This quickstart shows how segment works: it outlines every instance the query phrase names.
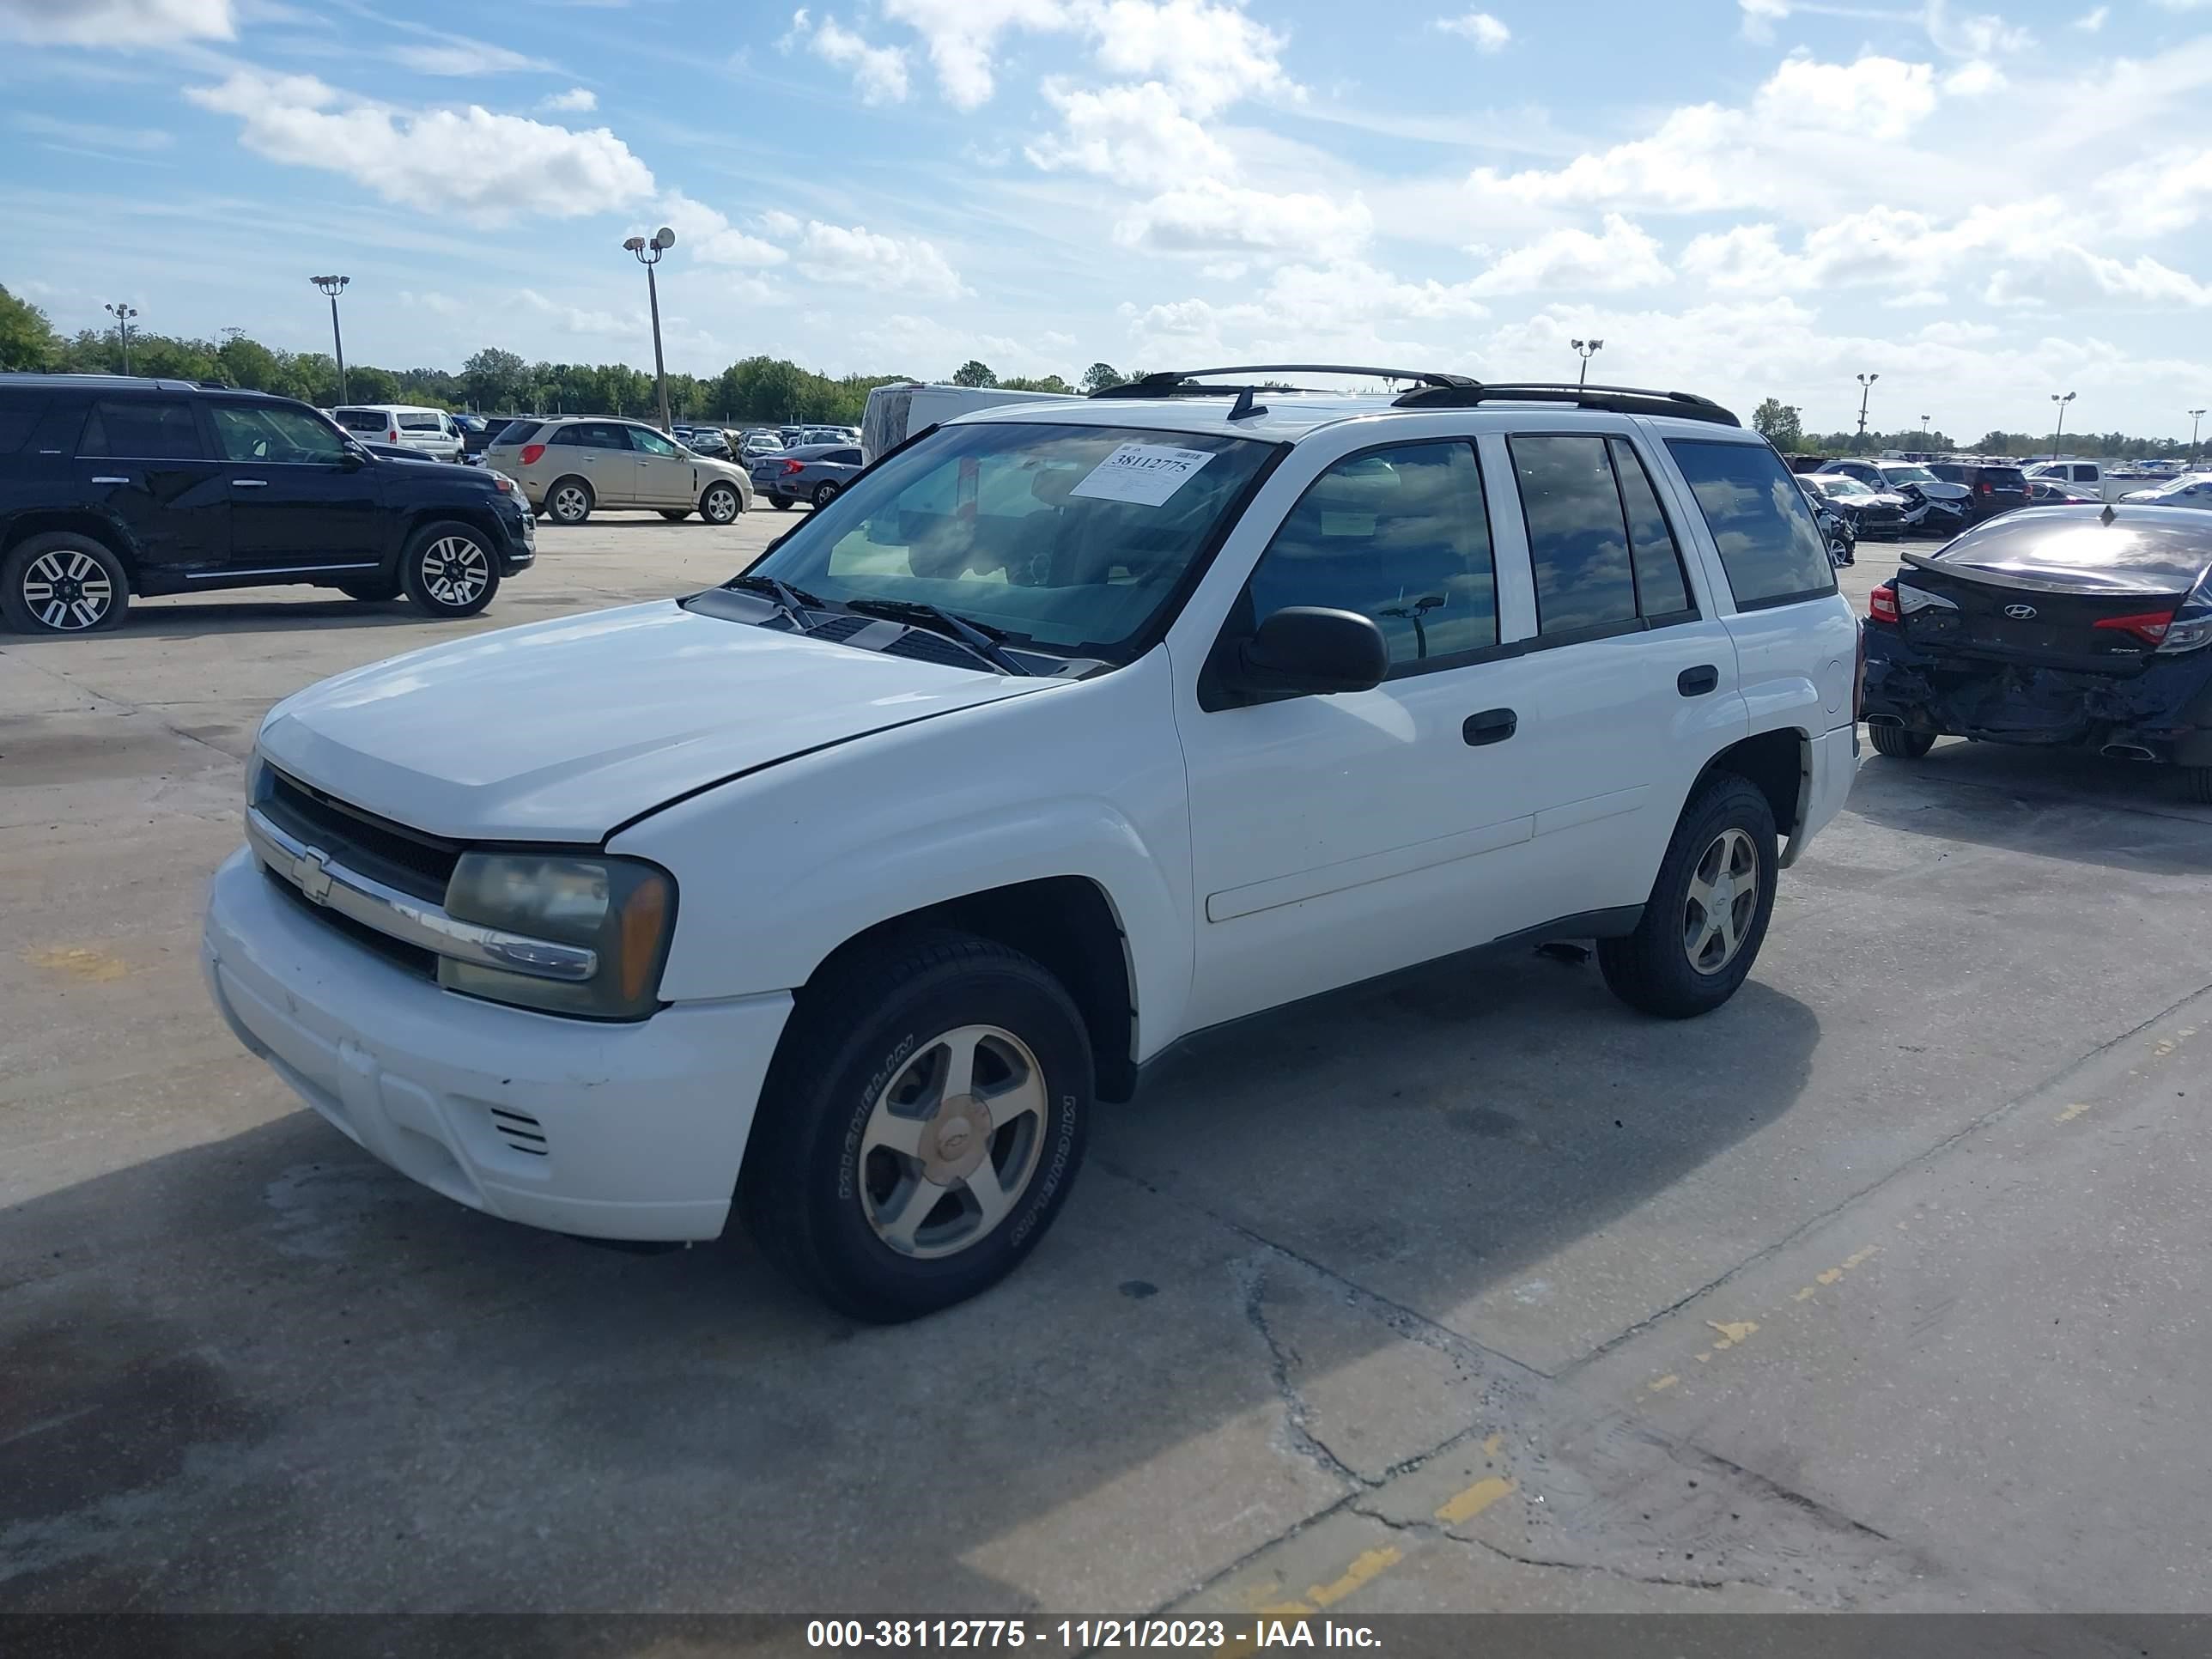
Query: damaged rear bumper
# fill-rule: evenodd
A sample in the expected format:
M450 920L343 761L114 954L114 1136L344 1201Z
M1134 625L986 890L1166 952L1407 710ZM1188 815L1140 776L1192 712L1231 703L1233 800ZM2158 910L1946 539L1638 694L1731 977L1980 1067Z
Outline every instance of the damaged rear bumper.
M1911 730L2008 744L2114 751L2128 757L2191 765L2212 765L2212 649L2181 654L2127 677L2008 663L1959 653L1926 653L1869 629L1863 712L1870 724L1899 724Z

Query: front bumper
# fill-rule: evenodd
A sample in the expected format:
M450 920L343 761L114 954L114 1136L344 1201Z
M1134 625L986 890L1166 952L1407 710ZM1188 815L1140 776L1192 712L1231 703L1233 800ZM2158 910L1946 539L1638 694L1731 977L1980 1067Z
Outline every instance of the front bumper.
M509 1220L573 1235L629 1241L687 1241L716 1237L725 1226L759 1092L792 1002L786 994L673 1006L642 1023L601 1024L547 1016L447 993L348 938L281 890L243 848L222 865L210 883L202 948L203 969L218 1008L236 1036L342 1133L393 1169L464 1205Z
M2134 677L2007 663L1961 653L1920 651L1889 630L1869 626L1863 713L1872 720L1898 721L1911 730L2008 744L2097 750L2115 744L2144 750L2156 760L2194 765L2212 764L2212 649L2185 653L2152 664Z
M502 501L514 502L511 514L502 512L500 521L505 534L501 556L501 575L512 575L533 565L535 557L535 520L532 509L528 506L518 483L514 495L501 497Z

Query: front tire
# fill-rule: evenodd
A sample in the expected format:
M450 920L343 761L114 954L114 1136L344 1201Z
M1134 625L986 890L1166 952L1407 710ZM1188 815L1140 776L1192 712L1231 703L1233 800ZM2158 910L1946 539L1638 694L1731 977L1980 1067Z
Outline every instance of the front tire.
M709 486L702 495L699 508L702 519L711 525L724 526L732 523L744 511L744 501L735 487L726 483L718 483Z
M118 557L100 542L79 533L61 532L31 536L12 550L0 565L0 615L15 631L38 635L64 635L104 630L118 625L131 601L128 574Z
M483 611L501 583L498 562L484 534L459 521L443 521L428 526L416 534L401 562L401 578L407 598L420 612L441 620L465 618Z
M1607 985L1621 1000L1641 1011L1664 1018L1687 1018L1717 1009L1733 996L1754 963L1770 921L1778 881L1776 828L1771 808L1762 791L1737 774L1720 772L1704 782L1684 809L1637 930L1627 937L1598 941L1598 960Z
M1935 733L1898 726L1869 725L1868 732L1870 743L1876 752L1893 758L1917 760L1925 757L1930 750L1936 739Z
M2212 765L2188 765L2179 769L2182 775L2184 793L2186 799L2197 804L2212 805Z
M545 492L544 513L556 522L566 526L577 526L587 521L594 505L593 494L588 483L579 477L568 477L558 480Z
M794 504L789 497L775 496L770 498L773 507L778 512L789 512Z
M802 993L769 1071L738 1186L738 1206L763 1251L782 1271L840 1312L872 1323L908 1321L971 1297L1006 1276L1034 1249L1064 1203L1085 1149L1095 1073L1084 1020L1060 982L1032 959L989 939L945 930L896 939L833 967Z

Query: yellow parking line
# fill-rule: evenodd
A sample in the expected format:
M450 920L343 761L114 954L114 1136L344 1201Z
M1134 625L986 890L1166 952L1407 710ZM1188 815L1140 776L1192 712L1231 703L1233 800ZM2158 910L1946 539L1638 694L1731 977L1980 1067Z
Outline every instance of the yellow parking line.
M1459 1492L1434 1511L1435 1518L1449 1524L1456 1524L1475 1517L1516 1489L1517 1482L1510 1477L1488 1476Z

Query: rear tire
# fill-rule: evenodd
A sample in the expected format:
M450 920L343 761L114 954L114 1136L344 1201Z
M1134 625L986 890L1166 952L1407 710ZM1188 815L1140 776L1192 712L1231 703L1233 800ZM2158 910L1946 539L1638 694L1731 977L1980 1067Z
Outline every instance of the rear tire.
M595 504L593 494L588 483L580 477L568 477L556 481L546 491L543 513L556 522L568 526L580 525L587 520Z
M670 522L680 522L688 519L690 515L690 510L661 509L659 515Z
M789 512L794 504L790 498L781 496L775 496L770 498L773 507L778 512Z
M832 481L824 481L815 489L811 498L812 506L817 509L824 507L839 494L839 485Z
M1869 740L1875 751L1888 757L1911 760L1920 759L1929 752L1936 739L1936 733L1887 725L1870 725L1868 729Z
M2212 805L2212 765L2190 765L2180 768L2185 798L2197 804Z
M783 1272L842 1314L874 1323L907 1321L968 1299L1005 1277L1034 1249L1064 1204L1085 1151L1095 1077L1084 1019L1060 982L1033 960L996 942L945 929L890 939L832 967L802 992L769 1073L738 1188L738 1211L765 1255ZM946 1095L948 1072L957 1087L963 1053L969 1088Z
M130 602L130 579L119 558L101 542L76 532L58 532L29 536L0 562L0 614L9 628L24 634L48 636L76 635L113 629L122 621Z
M408 599L420 612L441 620L459 619L482 612L500 585L500 566L486 535L459 521L441 521L427 526L412 538L401 562L401 580Z
M1606 983L1619 999L1642 1012L1673 1019L1693 1017L1715 1010L1732 997L1754 963L1770 920L1778 881L1776 825L1764 793L1740 775L1721 772L1706 780L1686 805L1636 931L1625 938L1598 941L1598 961Z

